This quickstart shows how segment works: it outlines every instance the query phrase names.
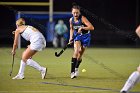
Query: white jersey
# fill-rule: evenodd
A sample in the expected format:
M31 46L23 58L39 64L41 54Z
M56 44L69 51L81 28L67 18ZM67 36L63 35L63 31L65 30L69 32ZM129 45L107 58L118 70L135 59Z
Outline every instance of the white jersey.
M31 26L27 26L27 27L21 34L21 35L25 40L30 41L31 44L29 45L31 46L33 50L38 50L38 51L42 50L42 47L43 49L46 45L46 42L44 37L42 33L38 31L36 31L37 29Z
M36 30L37 30L37 29L31 26L27 26L27 27L21 34L22 37L26 40L32 42L40 38L44 38L44 37L41 32L37 31L33 31Z

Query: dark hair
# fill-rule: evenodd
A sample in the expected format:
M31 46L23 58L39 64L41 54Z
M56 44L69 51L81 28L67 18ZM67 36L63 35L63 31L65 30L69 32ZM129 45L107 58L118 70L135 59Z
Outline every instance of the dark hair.
M76 9L80 10L80 6L76 5L73 5L72 9Z

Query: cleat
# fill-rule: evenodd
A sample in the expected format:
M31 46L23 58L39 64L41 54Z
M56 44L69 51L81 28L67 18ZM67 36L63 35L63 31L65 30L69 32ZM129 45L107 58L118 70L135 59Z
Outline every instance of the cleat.
M119 93L129 93L126 91L122 91Z
M74 72L73 71L71 74L71 79L77 78L76 77Z
M18 75L16 75L16 76L11 79L24 79L24 76Z
M42 79L45 79L46 77L47 72L47 68L44 68L43 72L42 70L41 73Z
M78 68L75 68L75 76L77 77L79 74Z

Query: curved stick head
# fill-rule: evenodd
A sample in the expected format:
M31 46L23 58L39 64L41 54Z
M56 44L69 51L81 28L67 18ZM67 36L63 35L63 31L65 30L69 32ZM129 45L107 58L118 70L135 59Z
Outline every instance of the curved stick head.
M58 52L55 52L55 56L58 57L60 56L56 53Z

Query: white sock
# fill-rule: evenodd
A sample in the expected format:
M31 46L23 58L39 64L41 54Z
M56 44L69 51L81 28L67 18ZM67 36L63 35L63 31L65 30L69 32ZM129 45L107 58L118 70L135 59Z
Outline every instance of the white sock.
M22 76L24 76L24 72L26 64L22 59L20 65L20 66L18 74Z
M26 63L28 63L26 64L40 71L44 70L43 69L43 67L41 67L38 63L31 59L28 59Z
M122 87L122 91L129 91L138 81L139 83L140 73L137 71L134 72L130 75L123 88Z

